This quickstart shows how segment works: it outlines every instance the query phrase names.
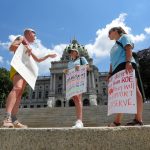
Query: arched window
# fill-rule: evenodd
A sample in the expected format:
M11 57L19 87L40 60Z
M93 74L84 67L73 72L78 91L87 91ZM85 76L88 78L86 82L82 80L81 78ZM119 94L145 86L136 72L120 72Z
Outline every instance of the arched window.
M57 100L55 104L55 107L61 107L61 100Z
M70 99L69 102L69 106L71 107L75 106L73 99Z
M83 102L83 106L90 106L90 103L88 99L84 99Z

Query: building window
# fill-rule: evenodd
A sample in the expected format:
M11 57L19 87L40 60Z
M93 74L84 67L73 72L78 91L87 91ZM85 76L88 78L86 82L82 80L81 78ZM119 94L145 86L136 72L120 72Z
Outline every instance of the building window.
M27 105L24 105L23 108L27 108Z
M107 102L105 102L104 105L107 105Z
M59 80L62 80L62 76L59 76Z
M57 100L55 104L55 107L61 107L61 100Z
M62 84L59 84L58 87L62 87Z
M98 95L98 91L97 89L97 93Z
M59 88L58 91L58 93L62 93L62 88Z
M45 98L48 98L48 91L46 91L45 94Z
M103 95L106 96L106 88L103 88Z
M40 108L41 106L42 105L37 105L37 108Z
M75 106L73 99L69 100L69 106L71 107Z
M98 87L98 84L96 84L96 87Z
M105 85L105 82L103 82L103 85Z
M35 99L35 92L33 92L32 95L32 99Z
M83 106L90 106L90 103L88 99L84 99L83 104Z
M41 99L42 95L42 94L43 93L39 92L38 98Z
M30 105L30 108L34 108L34 105Z
M58 87L58 93L62 93L62 84L59 84Z

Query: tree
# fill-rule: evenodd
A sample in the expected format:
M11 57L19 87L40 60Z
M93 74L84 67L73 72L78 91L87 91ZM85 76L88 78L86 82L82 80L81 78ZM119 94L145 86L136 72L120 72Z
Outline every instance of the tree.
M0 108L5 107L6 101L6 99L9 93L12 89L13 85L11 80L10 79L9 75L10 73L7 69L3 68L0 68ZM27 86L25 89L22 97L26 97L28 95L28 91Z
M9 77L9 71L8 71L4 68L0 68L0 107L4 107L5 105L7 96L12 88L12 83Z
M145 94L147 99L150 99L150 48L142 50L137 53L139 58L140 70L141 77L144 85Z

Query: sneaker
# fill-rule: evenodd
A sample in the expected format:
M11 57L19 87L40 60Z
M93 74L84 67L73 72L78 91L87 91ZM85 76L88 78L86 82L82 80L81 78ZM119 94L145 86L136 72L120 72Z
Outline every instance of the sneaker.
M109 127L114 127L121 126L121 123L116 123L115 121L113 122L112 123L107 126Z
M78 128L83 128L84 127L82 121L80 120L78 120L76 121L74 126L72 126L73 129Z
M22 124L17 120L13 122L14 128L28 128L27 125L24 125Z
M139 121L135 119L131 121L126 124L126 126L143 126L144 125L142 121Z
M7 128L14 128L14 126L12 122L11 118L6 118L3 120L3 124L2 127Z

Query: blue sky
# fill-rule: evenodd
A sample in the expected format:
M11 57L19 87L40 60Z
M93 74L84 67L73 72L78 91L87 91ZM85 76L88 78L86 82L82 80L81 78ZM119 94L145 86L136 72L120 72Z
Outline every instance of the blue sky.
M109 40L107 34L109 29L114 26L122 26L128 33L135 42L135 51L150 47L150 19L149 15L150 1L148 0L136 1L138 0L126 0L122 1L112 0L107 0L103 1L99 0L35 0L25 0L27 1L15 0L12 1L8 0L1 0L0 4L1 6L1 10L0 16L1 20L0 27L0 67L10 68L10 62L13 56L8 50L8 47L12 40L18 35L22 34L24 29L28 27L35 29L37 33L37 39L36 44L33 45L35 53L39 56L43 56L48 53L52 53L56 52L58 54L57 58L48 60L44 62L39 65L39 75L48 75L49 73L50 62L52 61L59 60L64 49L69 43L71 39L75 36L79 43L85 45L90 55L93 59L95 65L99 67L99 71L108 71L109 67L109 52L113 42ZM43 67L45 68L43 71Z

